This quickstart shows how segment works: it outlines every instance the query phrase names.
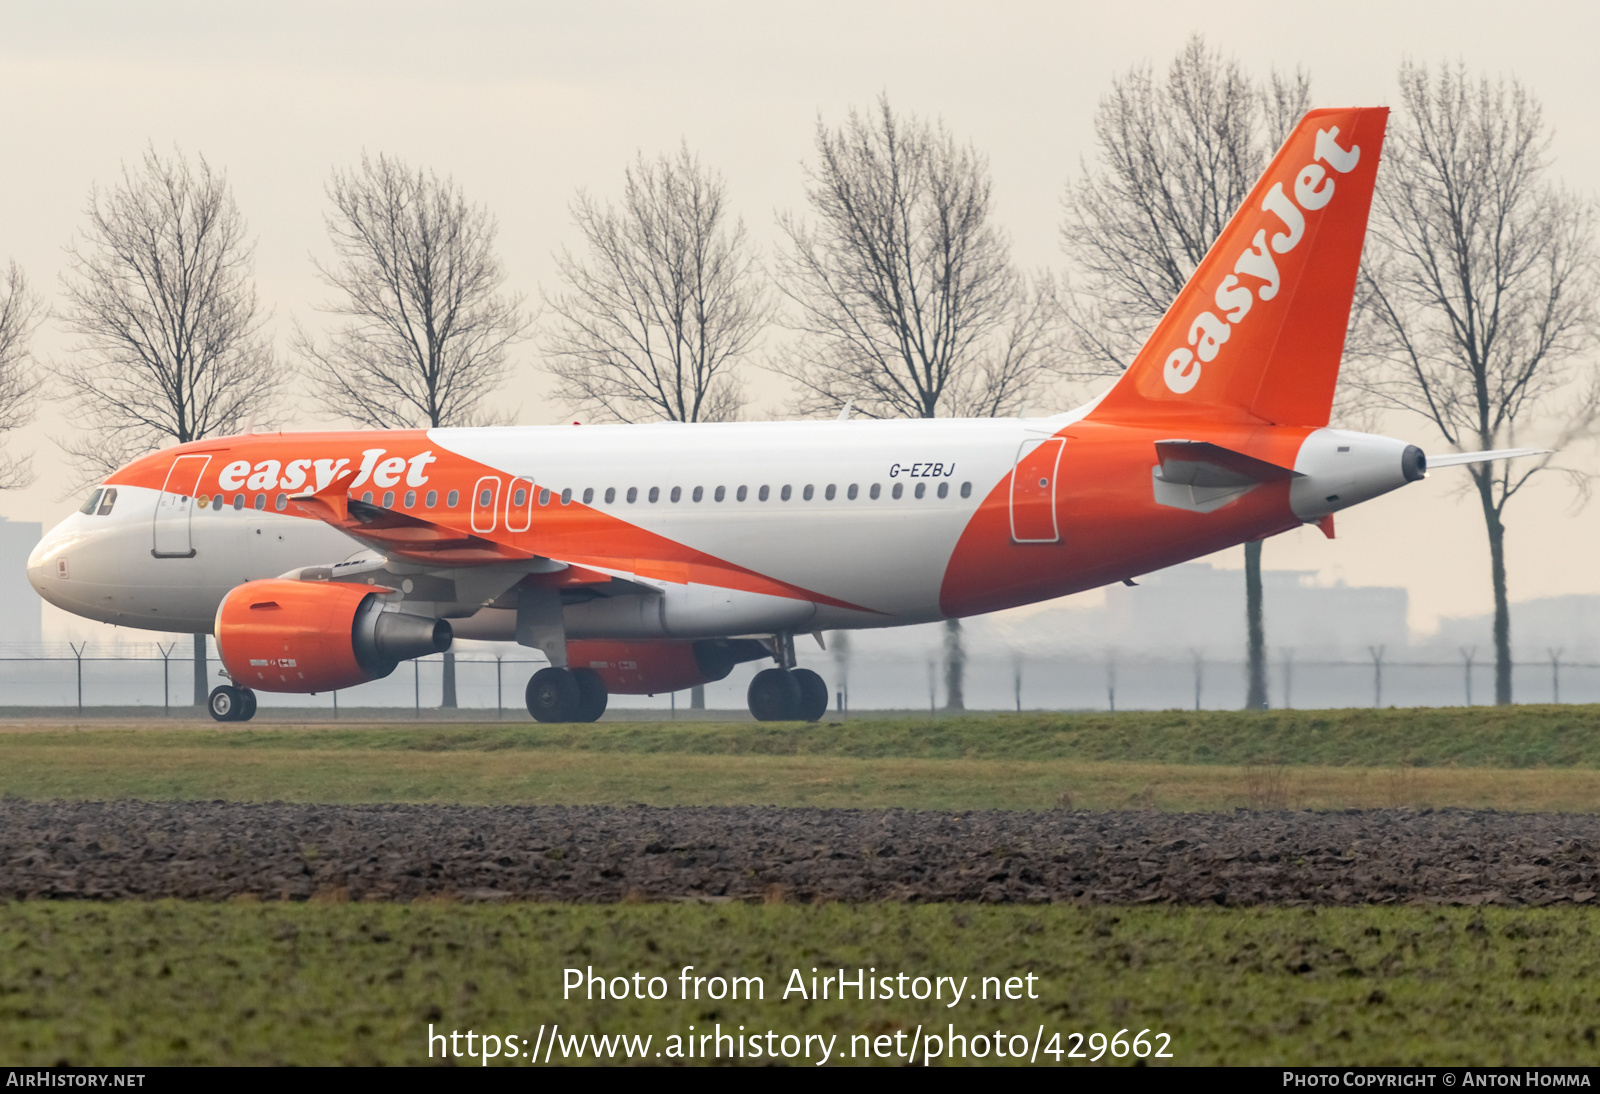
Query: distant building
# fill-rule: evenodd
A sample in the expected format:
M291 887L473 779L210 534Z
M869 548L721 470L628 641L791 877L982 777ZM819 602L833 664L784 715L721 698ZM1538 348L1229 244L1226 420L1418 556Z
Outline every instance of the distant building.
M0 622L0 645L10 646L19 645L38 646L42 641L42 601L27 580L26 567L29 554L42 537L42 523L13 521L0 517Z
M1600 661L1600 594L1569 594L1517 602L1510 604L1511 637L1514 659L1521 661L1544 662L1554 650L1567 661ZM1462 649L1475 650L1480 661L1493 657L1492 613L1475 616L1442 618L1436 635L1423 639L1422 646L1452 659L1459 656Z

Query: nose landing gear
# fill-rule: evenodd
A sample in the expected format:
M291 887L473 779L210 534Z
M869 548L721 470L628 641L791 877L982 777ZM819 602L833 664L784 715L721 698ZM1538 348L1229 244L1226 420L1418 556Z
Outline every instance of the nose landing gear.
M251 720L258 706L254 690L228 685L220 685L209 694L208 709L212 718L219 722L238 722Z
M608 690L598 674L586 667L574 670L552 667L536 672L528 683L525 696L529 712L537 721L548 723L596 722L604 712L608 701Z
M760 672L752 679L747 695L750 712L758 721L817 721L826 713L829 700L828 686L817 673L808 669L769 668Z

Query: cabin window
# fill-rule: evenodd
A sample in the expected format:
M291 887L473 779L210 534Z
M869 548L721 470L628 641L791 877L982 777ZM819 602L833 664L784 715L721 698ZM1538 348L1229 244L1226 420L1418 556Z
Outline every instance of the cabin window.
M560 501L562 505L567 505L571 504L573 492L571 488L564 488L560 496Z
M881 485L877 483L873 483L870 488L869 495L871 500L875 500L879 499L881 492Z
M697 503L703 500L704 494L703 487L697 486L693 489L692 500Z
M404 499L404 506L409 509L415 507L417 496L416 491L411 490L406 492Z
M595 493L594 488L585 488L582 497L582 503L585 505L590 505L593 501Z
M758 494L758 500L765 502L770 497L770 487L766 485L762 485L759 489Z
M278 493L275 498L274 503L274 507L277 511L281 512L286 509L287 501L287 495L284 493Z
M652 486L649 490L648 497L648 501L653 504L658 502L660 495L660 488Z
M513 506L520 507L526 503L527 497L527 492L525 488L518 487L514 492L513 497Z
M924 498L926 491L926 484L921 482L915 484L914 495L918 500Z
M635 487L631 487L627 489L626 498L627 503L632 504L637 501L638 493L638 489Z
M968 498L971 496L972 484L968 481L963 483L960 489L960 496L963 498Z
M781 500L786 501L790 500L792 492L792 487L788 485L784 485L781 489Z
M858 499L858 484L850 484L847 490L847 498L852 501Z
M747 499L748 488L743 485L738 487L736 494L736 500L741 502Z
M808 501L813 500L814 494L814 486L808 483L803 489L802 496L803 500Z
M446 500L446 508L455 508L459 500L459 493L456 489L448 492Z
M91 494L79 511L85 515L93 515L98 507L103 491L99 489L95 489Z
M616 494L616 488L607 488L604 494L604 499L605 504L612 504L615 502Z
M681 487L675 486L670 490L670 501L675 504L681 500L682 492Z
M539 491L538 502L540 506L548 506L552 494L548 488L544 488Z
M254 503L254 508L259 511L264 510L266 506L266 498L264 493L259 493L255 496ZM367 496L370 501L370 495L369 493Z
M902 498L904 490L904 484L896 482L892 488L892 497L897 500Z
M386 491L384 495L382 504L384 508L393 508L395 493L392 491Z
M720 485L715 488L713 497L715 502L721 502L725 499L726 493L725 487Z
M220 511L224 507L225 501L224 497L219 494L212 499L212 506L216 511Z
M949 493L949 485L948 481L943 481L938 484L937 494L940 499L947 498Z
M836 493L836 486L833 484L829 484L825 490L825 500L834 500Z
M489 489L485 489L480 492L478 501L479 507L486 509L491 506L493 499L493 492ZM370 493L366 496L370 500Z

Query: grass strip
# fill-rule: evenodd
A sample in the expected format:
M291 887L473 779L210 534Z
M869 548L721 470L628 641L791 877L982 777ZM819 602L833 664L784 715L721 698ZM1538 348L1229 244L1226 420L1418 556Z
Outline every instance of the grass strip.
M868 905L864 906L199 904L151 902L0 904L0 1055L14 1065L313 1064L428 1063L428 1029L528 1037L557 1022L565 1034L650 1034L645 1063L668 1062L672 1034L757 1033L836 1035L834 1062L860 1063L870 1037L922 1031L1043 1035L1043 1048L1072 1049L1071 1033L1167 1032L1176 1064L1537 1065L1593 1061L1596 1036L1592 986L1600 972L1600 913L1586 909L1197 909ZM842 969L891 975L969 977L966 1000L818 1000L781 996L795 968L806 983ZM564 968L612 976L661 976L669 991L662 1001L561 999ZM702 976L760 976L764 997L751 1001L678 998L683 966ZM1037 998L973 1000L982 978L1029 975ZM556 1051L551 1063L598 1063L590 1043L582 1059Z

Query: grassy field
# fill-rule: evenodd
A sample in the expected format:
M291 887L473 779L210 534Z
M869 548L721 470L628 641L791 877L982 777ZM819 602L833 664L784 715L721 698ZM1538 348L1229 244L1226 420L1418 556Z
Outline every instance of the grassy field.
M1522 1064L1595 1062L1594 982L1600 974L1600 912L1575 909L1552 911L1380 909L1270 910L1012 908L929 906L681 906L204 905L159 902L121 905L0 904L0 1057L12 1065L214 1063L427 1063L429 1027L536 1039L542 1026L560 1025L560 1034L650 1034L647 1062L691 1031L835 1035L833 1062L859 1063L866 1044L852 1037L905 1033L898 1050L907 1053L915 1029L963 1034L1043 1035L1038 1063L1053 1063L1050 1041L1070 1052L1070 1033L1165 1032L1176 1064ZM967 997L954 1008L939 1002L781 998L794 968L809 983L814 967L820 976L868 967L883 975L969 977ZM660 1002L562 1000L563 969L592 967L598 974L662 976ZM764 1000L681 1000L680 969L689 964L700 976L760 976ZM983 978L1029 975L1037 999L973 1000Z
M1588 812L1600 805L1600 707L1551 706L1473 709L1246 713L1004 714L769 725L753 723L609 723L580 727L466 724L304 727L27 726L0 733L0 793L23 797L272 800L360 802L743 804L963 809L1150 808L1173 810L1443 806Z

